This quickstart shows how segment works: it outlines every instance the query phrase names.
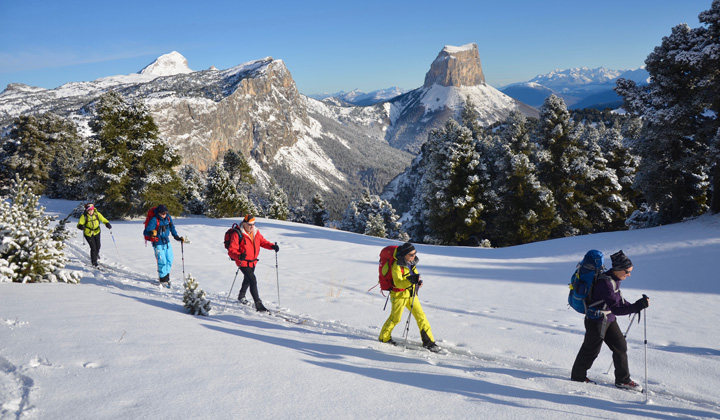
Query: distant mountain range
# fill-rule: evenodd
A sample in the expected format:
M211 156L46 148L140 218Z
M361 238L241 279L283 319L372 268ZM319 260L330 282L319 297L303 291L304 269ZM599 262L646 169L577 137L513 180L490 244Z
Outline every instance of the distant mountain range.
M539 75L528 81L507 85L499 89L504 94L532 107L539 108L551 93L563 98L570 109L594 108L603 109L608 107L614 109L621 106L623 100L613 90L618 79L623 78L632 80L639 84L648 84L649 73L643 68L632 70L614 70L601 67L594 69L582 67L562 70L555 70L546 74ZM366 106L390 100L406 92L399 88L394 87L366 93L356 90L349 92L342 91L331 94L314 94L309 97L340 106Z
M649 74L644 68L633 70L612 70L601 67L594 69L583 67L563 70L555 70L549 73L537 76L529 81L508 85L500 89L504 93L522 102L534 107L540 107L546 98L553 93L564 99L569 109L595 108L599 109L610 108L614 109L622 106L622 98L613 91L616 81L621 78L632 80L639 84L648 84Z
M390 88L377 90L367 93L365 93L357 89L349 92L341 91L332 94L324 93L307 95L312 98L323 101L327 100L340 106L367 106L392 99L408 91L397 87Z

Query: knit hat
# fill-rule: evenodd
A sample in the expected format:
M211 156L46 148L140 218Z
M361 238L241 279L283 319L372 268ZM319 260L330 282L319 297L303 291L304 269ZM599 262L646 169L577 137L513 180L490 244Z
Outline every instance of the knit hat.
M162 213L166 213L168 212L168 208L165 205L161 204L157 206L155 212L158 214Z
M243 222L244 223L254 223L255 221L255 217L249 214L248 214L244 217Z
M621 271L626 270L632 267L633 265L630 259L624 254L622 250L621 250L616 253L611 255L612 267L613 271Z
M88 203L84 206L86 211L88 211L95 208L93 203Z
M396 255L398 258L406 255L410 253L415 250L415 248L411 243L407 242L403 244L399 246L398 246L397 250Z

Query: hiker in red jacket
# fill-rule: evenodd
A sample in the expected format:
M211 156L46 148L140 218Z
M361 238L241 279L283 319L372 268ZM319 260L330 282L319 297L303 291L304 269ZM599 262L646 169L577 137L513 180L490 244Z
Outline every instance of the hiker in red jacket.
M256 310L262 312L267 311L259 297L256 277L254 273L258 258L260 247L267 249L272 249L276 252L280 251L278 245L270 242L263 237L255 225L255 217L246 214L241 225L241 235L233 235L228 250L228 255L237 265L244 276L238 299L243 304L248 304L248 300L245 297L248 287L255 303Z

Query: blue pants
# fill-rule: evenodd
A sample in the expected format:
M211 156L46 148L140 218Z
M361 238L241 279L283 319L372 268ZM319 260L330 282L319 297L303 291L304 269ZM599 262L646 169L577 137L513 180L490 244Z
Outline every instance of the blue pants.
M169 274L174 258L173 251L170 242L166 244L158 244L153 247L155 255L157 262L158 270L158 274L159 278L162 278Z

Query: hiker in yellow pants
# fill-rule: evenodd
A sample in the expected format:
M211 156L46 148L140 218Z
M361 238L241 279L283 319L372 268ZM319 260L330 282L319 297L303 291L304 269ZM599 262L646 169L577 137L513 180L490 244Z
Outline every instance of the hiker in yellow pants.
M413 245L406 242L395 250L395 260L392 265L393 288L390 293L390 297L392 304L390 315L383 326L379 337L380 341L396 345L395 341L390 337L394 328L401 320L405 308L412 309L412 315L416 320L422 339L424 347L433 352L441 351L435 342L430 325L425 315L415 290L419 290L422 284L416 267L418 260L416 251Z

